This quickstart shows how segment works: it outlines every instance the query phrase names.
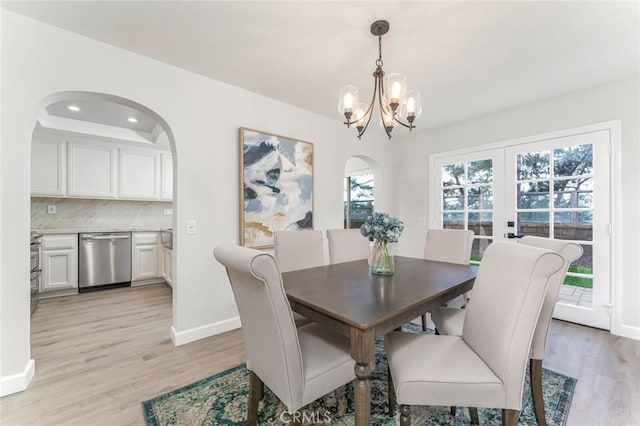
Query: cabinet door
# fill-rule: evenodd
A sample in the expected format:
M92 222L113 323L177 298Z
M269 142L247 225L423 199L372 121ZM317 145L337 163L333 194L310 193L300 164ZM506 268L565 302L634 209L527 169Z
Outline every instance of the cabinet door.
M120 159L119 190L119 198L128 199L156 200L160 198L160 154L153 152L136 152L120 150Z
M162 154L161 157L162 166L161 171L161 194L160 198L163 200L173 200L173 164L171 155L166 154Z
M31 159L31 196L66 196L66 141L36 141L34 140L32 144Z
M141 280L160 277L159 264L159 257L158 244L153 245L139 245L133 247L133 254L132 281L136 281Z
M78 270L77 265L77 249L56 249L54 250L42 250L42 270L41 291L44 292L78 288L77 274Z
M69 142L69 146L68 177L69 181L68 196L73 197L102 198L117 198L117 149L106 144L89 144L73 143Z
M165 247L163 247L163 259L162 266L163 272L162 270L162 275L165 281L172 287L172 273L171 262L172 250Z

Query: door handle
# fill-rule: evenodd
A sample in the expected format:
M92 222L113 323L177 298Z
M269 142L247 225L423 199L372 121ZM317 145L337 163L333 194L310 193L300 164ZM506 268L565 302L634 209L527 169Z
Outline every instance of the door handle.
M508 233L507 236L507 238L512 239L518 239L523 237L526 235L517 235L513 233Z
M105 235L103 236L96 236L84 237L81 239L86 240L108 240L123 239L127 239L131 237L128 235Z

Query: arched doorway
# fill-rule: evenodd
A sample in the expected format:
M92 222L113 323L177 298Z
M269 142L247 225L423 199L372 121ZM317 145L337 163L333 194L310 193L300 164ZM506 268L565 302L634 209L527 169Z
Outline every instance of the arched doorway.
M343 216L344 220L343 224L345 229L360 228L367 216L373 212L375 207L375 174L372 165L368 159L363 157L352 157L347 160L345 167L344 180L344 203Z

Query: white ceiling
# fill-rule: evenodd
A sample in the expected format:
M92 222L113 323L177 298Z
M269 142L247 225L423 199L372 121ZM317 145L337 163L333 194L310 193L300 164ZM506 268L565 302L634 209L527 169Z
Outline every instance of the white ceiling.
M377 39L369 33L369 25L376 19L387 19L392 27L383 38L384 71L407 73L410 88L421 91L424 109L418 128L429 128L488 114L638 74L640 42L638 2L533 2L513 1L491 2L271 2L135 1L129 2L97 1L57 2L4 2L3 6L34 18L285 102L339 120L337 109L338 90L346 83L356 84L364 97L370 96L373 80L371 76L377 56Z
M143 112L128 106L106 101L102 101L81 99L71 99L63 101L56 102L46 106L46 111L49 116L63 117L69 119L86 121L94 123L123 128L149 133L153 131L158 123ZM68 106L74 106L79 108L79 111L68 110ZM133 123L127 120L134 117L138 122Z

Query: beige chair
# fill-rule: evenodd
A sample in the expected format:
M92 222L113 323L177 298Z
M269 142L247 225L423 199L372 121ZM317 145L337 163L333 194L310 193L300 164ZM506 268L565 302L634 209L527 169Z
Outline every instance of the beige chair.
M314 323L296 328L276 260L268 253L237 246L222 245L215 248L214 253L217 260L225 266L237 302L247 354L246 366L249 371L248 425L257 425L258 406L264 383L283 402L289 412L293 413L316 399L354 379L354 362L350 354L349 340L325 329Z
M324 256L323 237L321 231L278 231L274 233L275 256L282 273L296 270L310 268L324 265ZM294 319L297 326L301 326L311 322L309 319L299 314L294 313Z
M567 241L531 236L524 236L518 244L553 250L563 256L563 268L555 274L548 289L536 327L531 349L530 360L530 380L535 413L538 425L542 426L546 425L542 387L542 364L545 352L546 339L557 297L569 266L583 255L583 248L578 244ZM456 308L440 307L431 311L432 320L439 334L461 336L463 332L463 327L465 316L465 310ZM478 417L473 408L470 408L472 418Z
M361 234L359 229L330 229L326 231L329 249L329 258L331 264L347 262L369 258L370 253L370 244L369 239L365 237Z
M562 268L563 258L554 251L503 242L496 242L487 247L475 281L473 297L467 305L462 336L430 335L393 332L386 336L385 343L390 369L390 410L395 406L395 398L401 405L400 425L410 425L410 405L435 405L502 408L503 425L516 425L521 406L526 365L535 328L547 290L553 275Z
M472 247L475 235L473 231L465 230L437 229L428 229L423 257L428 260L468 265L469 264ZM422 325L423 331L427 331L427 323L426 314L422 314ZM466 293L462 296L464 300L462 304L466 304L467 296Z

